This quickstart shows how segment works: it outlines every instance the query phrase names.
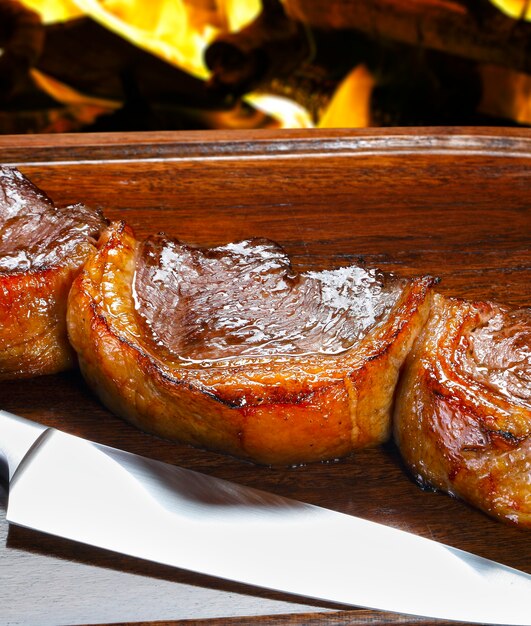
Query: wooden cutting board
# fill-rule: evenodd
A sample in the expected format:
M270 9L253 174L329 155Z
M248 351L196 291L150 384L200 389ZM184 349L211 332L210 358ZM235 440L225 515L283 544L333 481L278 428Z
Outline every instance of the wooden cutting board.
M441 277L440 291L472 299L493 299L514 305L531 305L531 131L506 129L362 130L358 131L253 131L0 137L0 163L16 165L58 203L82 202L101 208L109 218L127 220L140 236L163 230L187 242L208 246L256 236L272 238L285 246L299 269L331 268L362 259L369 265L402 275L429 273ZM139 432L102 408L75 371L60 375L0 384L0 408L97 441L241 483L395 526L484 556L531 573L531 534L520 529L506 526L445 495L421 491L408 476L392 443L332 463L273 469L167 442ZM6 491L0 493L0 623L32 625L134 623L195 624L362 624L411 623L413 619L366 610L351 609L255 589L123 557L7 525L5 521ZM353 582L358 572L352 563Z

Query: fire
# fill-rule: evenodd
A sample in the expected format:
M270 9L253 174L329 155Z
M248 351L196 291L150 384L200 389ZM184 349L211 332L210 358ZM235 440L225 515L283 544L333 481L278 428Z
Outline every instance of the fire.
M49 24L57 22L61 22L80 17L84 14L82 10L78 8L73 0L23 0L21 3L39 13L44 24Z
M261 0L223 0L202 3L195 0L103 0L24 0L25 4L39 13L44 23L52 23L82 16L88 16L132 43L175 65L200 79L208 79L209 72L204 63L204 50L220 34L239 30L256 18L261 9ZM294 102L273 95L256 93L248 95L245 99L250 105L277 120L276 126L283 128L307 128L313 125L308 112ZM58 100L75 107L84 104L84 115L95 115L105 109L111 110L119 107L120 103L95 100L33 69L33 76L38 85Z
M277 127L282 128L313 128L314 124L308 111L303 107L290 99L275 95L254 93L247 96L245 100L256 109L268 115L277 120Z
M221 0L209 2L198 2L194 0L80 0L24 0L25 4L39 13L44 23L48 24L84 16L88 16L122 37L199 78L208 80L209 72L204 63L204 50L219 34L238 31L255 18L261 10L261 0ZM363 67L355 69L344 82L331 102L320 123L321 127L362 127L368 125L368 103L372 83L367 71ZM310 128L315 125L308 111L293 101L286 98L265 93L251 93L244 98L247 103L276 120L276 126L282 128ZM75 107L86 116L96 116L99 111L117 109L121 103L96 100L34 69L33 76L38 85L62 103ZM358 104L354 106L347 101L354 97Z
M486 65L481 68L484 89L481 102L479 106L479 110L490 115L512 120L525 125L531 125L531 76L525 74L494 66Z
M531 21L531 0L491 0L492 5L493 4L507 15L515 19L523 19Z
M319 121L319 126L323 128L361 128L369 126L371 122L370 107L371 97L376 81L365 65L361 64L354 68L342 82L333 96L326 110Z
M257 17L263 7L260 0L24 0L24 4L38 12L46 24L87 16L123 38L202 80L208 80L210 73L204 62L204 51L219 35L240 30ZM260 112L275 120L274 125L281 128L342 127L366 127L371 125L370 101L376 79L364 65L358 65L342 82L318 121L312 120L309 112L292 100L265 93L250 93L243 99L256 113ZM479 109L487 114L498 115L526 124L531 123L531 76L488 66L480 68L485 92ZM68 105L76 118L89 124L102 113L120 108L122 103L93 98L88 94L83 94L36 70L31 70L35 82L58 101ZM513 18L531 20L531 0L490 0L492 4ZM220 124L242 124L238 116L227 122L225 112L219 112Z
M46 24L83 16L87 16L134 44L154 54L199 78L208 78L208 71L203 61L203 53L208 44L221 33L239 29L255 18L261 9L261 0L248 0L241 2L234 0L206 3L200 3L190 0L99 0L24 0L24 4L38 12Z

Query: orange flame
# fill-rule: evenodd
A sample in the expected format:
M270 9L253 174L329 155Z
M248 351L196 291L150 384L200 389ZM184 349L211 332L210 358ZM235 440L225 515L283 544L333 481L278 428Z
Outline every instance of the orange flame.
M203 61L204 50L220 34L239 30L255 18L261 10L261 0L23 0L24 4L40 13L44 23L51 23L84 16L88 16L127 40L201 79L207 79L210 74ZM531 123L531 77L490 67L480 68L485 87L480 111L509 118L522 123ZM339 87L318 123L318 127L365 127L370 125L370 99L375 81L365 66L357 66L347 77ZM252 93L244 99L257 111L261 111L277 120L276 125L283 128L309 128L314 126L309 112L292 101L267 94ZM122 103L99 100L78 92L33 69L33 77L39 85L57 100L70 106L86 116L97 116L98 111L118 109ZM492 4L513 18L531 20L531 0L490 0ZM500 81L504 84L504 89L499 89Z
M327 108L324 112L319 122L319 128L361 128L369 126L371 121L370 106L372 91L375 85L375 79L364 64L354 68L342 82L334 94Z
M485 65L480 69L483 83L483 92L479 110L489 115L512 120L524 125L531 125L531 76L505 68L489 65Z
M494 5L507 15L515 19L531 20L531 2L528 0L490 0Z
M25 4L39 13L44 23L48 24L83 16L88 16L127 40L187 72L201 79L208 79L209 72L204 63L204 50L220 34L240 30L257 16L261 9L261 0L214 0L199 2L195 0L86 0L24 0ZM283 128L312 127L309 113L292 101L266 94L249 94L245 99L250 105L277 120L275 126ZM100 106L111 110L119 107L120 103L96 100L69 87L34 69L32 73L37 84L57 100L74 107L84 104L89 112L96 112Z
M203 53L207 45L220 33L239 29L255 18L261 9L260 0L248 0L242 3L235 0L227 0L219 2L200 2L190 0L98 0L24 0L24 4L38 12L46 24L82 16L88 16L132 43L160 57L199 78L207 78L208 71L203 61Z

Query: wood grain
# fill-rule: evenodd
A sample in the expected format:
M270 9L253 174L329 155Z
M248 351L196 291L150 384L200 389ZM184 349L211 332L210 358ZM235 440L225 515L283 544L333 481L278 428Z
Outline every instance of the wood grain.
M60 203L82 201L102 208L109 217L128 220L140 236L162 230L193 244L212 245L254 236L270 237L284 245L300 268L323 268L344 264L361 257L369 264L404 275L430 273L441 277L440 291L470 298L488 298L519 305L531 305L531 130L417 129L385 131L210 132L107 135L0 137L0 162L15 164ZM270 469L168 442L141 433L106 411L91 394L76 371L24 382L1 383L0 407L106 444L411 531L531 572L530 533L500 524L448 496L421 491L409 478L393 445L364 451L335 463ZM413 619L315 602L216 580L123 557L13 527L0 521L0 623L5 624L91 624L102 623L222 624L343 624L410 623ZM5 512L5 492L0 500L0 513Z

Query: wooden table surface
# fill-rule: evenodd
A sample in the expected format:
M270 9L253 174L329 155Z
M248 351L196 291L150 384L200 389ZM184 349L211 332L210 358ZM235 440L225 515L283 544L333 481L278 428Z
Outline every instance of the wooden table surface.
M531 305L531 131L504 129L396 129L356 131L208 132L0 137L0 163L16 165L59 203L83 202L101 208L108 217L128 220L139 236L163 230L192 244L213 245L255 236L272 238L285 246L298 268L331 268L363 258L367 264L403 275L430 273L441 277L440 291L473 299L493 299L517 305ZM38 421L110 445L262 489L384 523L456 546L531 573L531 534L502 524L445 495L421 491L409 478L392 443L333 463L271 469L161 440L138 431L104 409L75 372L0 385L0 407ZM33 625L129 623L202 624L357 624L412 623L412 618L342 607L260 590L123 557L7 525L5 521L6 491L0 491L0 623ZM358 573L352 563L353 581Z

